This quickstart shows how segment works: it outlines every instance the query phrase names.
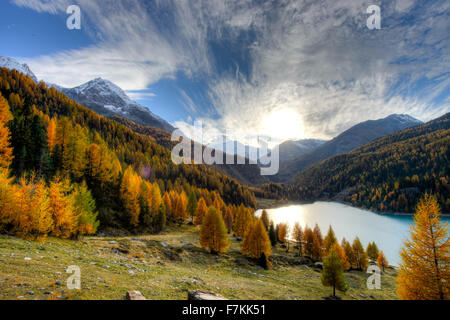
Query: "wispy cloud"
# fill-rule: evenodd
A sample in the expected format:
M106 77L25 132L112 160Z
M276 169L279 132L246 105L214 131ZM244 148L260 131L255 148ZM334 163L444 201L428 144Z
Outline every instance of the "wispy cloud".
M407 113L426 121L450 110L449 94L450 46L448 13L450 5L446 0L430 1L399 0L387 2L376 0L292 1L211 0L105 1L79 0L75 2L81 6L89 21L89 31L99 39L95 46L27 60L38 77L66 86L74 86L98 76L111 80L126 90L143 90L164 78L176 78L181 71L191 80L201 78L207 85L204 89L210 103L201 106L185 89L180 91L183 101L181 105L206 126L215 129L218 134L227 130L239 138L274 132L267 128L267 118L279 112L295 113L300 130L290 130L296 137L330 138L360 121L379 118L394 113ZM15 4L43 12L55 13L64 9L67 1L35 1L13 0ZM368 30L366 8L371 4L381 5L382 30ZM221 64L223 59L228 59L235 68L223 70ZM187 130L193 123L180 121L176 125ZM212 47L219 43L225 50L218 53ZM238 58L245 62L235 63ZM208 111L213 107L214 115Z

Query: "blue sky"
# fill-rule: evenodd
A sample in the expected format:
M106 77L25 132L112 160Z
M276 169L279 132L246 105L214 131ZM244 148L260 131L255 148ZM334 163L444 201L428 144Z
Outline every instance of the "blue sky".
M330 1L182 0L159 0L151 1L129 0L9 0L0 2L0 55L13 57L28 64L38 78L61 86L72 87L98 77L108 79L123 88L133 98L184 131L188 131L194 121L202 121L206 127L240 140L257 135L270 136L277 140L309 138L330 138L361 121L380 118L395 113L406 113L426 121L450 111L450 5L448 1L393 0L387 1L336 0ZM66 8L73 4L79 5L82 13L82 30L66 29ZM366 9L371 3L381 7L381 30L368 30Z

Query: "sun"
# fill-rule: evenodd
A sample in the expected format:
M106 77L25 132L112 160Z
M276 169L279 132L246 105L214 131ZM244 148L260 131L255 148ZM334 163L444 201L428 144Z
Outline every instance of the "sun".
M295 110L289 108L285 108L272 111L264 117L261 123L261 130L262 134L266 135L274 139L282 140L297 139L301 139L304 135L303 129L302 120L300 116Z

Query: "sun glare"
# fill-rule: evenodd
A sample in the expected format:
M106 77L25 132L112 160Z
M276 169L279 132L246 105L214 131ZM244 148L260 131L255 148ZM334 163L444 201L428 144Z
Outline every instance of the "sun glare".
M298 113L291 109L280 109L272 112L265 116L261 124L263 134L270 136L270 137L282 140L295 139L300 139L304 136L303 131L302 120Z

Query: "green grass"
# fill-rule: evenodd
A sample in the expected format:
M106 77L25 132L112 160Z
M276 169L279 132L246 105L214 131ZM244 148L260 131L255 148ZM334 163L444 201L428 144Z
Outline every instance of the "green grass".
M331 288L322 287L320 280L320 270L310 267L282 262L287 254L284 249L278 248L274 249L274 264L270 270L265 270L243 257L240 252L240 243L231 238L231 246L227 254L220 256L212 255L199 247L198 240L198 228L193 226L184 226L168 230L163 234L134 237L91 237L78 241L49 238L43 243L6 236L0 236L0 299L123 299L128 290L140 290L147 299L187 299L187 290L206 289L220 294L230 299L320 299L331 294ZM396 299L395 288L395 270L390 269L381 277L382 290L368 290L365 285L369 274L353 271L345 274L349 290L345 293L337 292L344 299L363 299L362 294L368 299ZM66 286L67 278L71 275L66 273L66 268L71 265L78 265L81 270L81 290L68 290ZM163 247L162 242L168 243L168 248ZM184 247L189 242L192 246Z

